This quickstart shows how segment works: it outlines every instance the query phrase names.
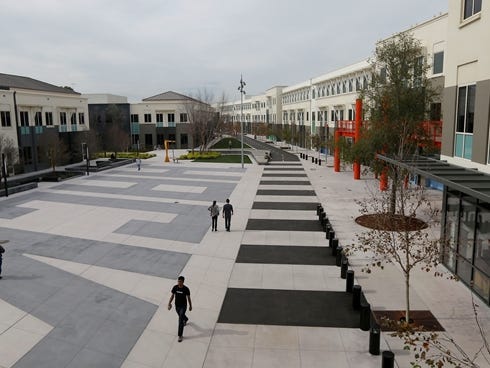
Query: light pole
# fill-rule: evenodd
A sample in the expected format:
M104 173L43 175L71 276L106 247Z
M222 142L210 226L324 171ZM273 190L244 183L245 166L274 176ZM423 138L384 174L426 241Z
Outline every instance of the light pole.
M243 80L243 78L241 74L240 85L238 89L240 92L241 98L240 115L240 119L241 139L241 164L242 170L244 167L244 150L243 152L244 147L243 138L244 140L243 133L243 96L245 93L244 87L246 84Z

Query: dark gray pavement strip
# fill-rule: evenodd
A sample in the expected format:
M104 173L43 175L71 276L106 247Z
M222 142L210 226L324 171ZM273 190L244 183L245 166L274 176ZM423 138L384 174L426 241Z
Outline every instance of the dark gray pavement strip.
M303 211L307 210L316 211L317 203L307 202L265 202L257 201L253 203L252 209L276 210L301 210Z
M359 328L360 318L359 312L352 310L352 294L344 292L320 291L307 291L228 288L218 320L219 323L267 325L302 326L348 328Z
M242 244L239 251L236 261L236 263L251 263L274 264L290 264L313 265L335 265L335 257L330 256L331 252L329 247L296 246L259 245L250 245Z
M262 177L298 177L307 177L307 175L305 174L288 174L290 173L284 174L268 173L264 173L263 172Z
M281 231L323 231L320 222L317 220L296 220L262 219L249 219L245 230L258 230Z
M13 368L66 367L119 367L135 344L157 309L157 306L127 295L109 289L91 295L57 323L49 334L29 352L15 364Z
M184 221L181 217L169 223L163 223L138 220L132 220L114 231L116 233L141 236L159 239L171 240L195 243L199 243L211 226L211 220L209 216L200 219L189 216L187 220ZM217 225L221 227L223 223L219 217Z
M265 166L264 171L304 171L304 168L300 167L302 168L290 167L286 168L272 167L266 167Z
M283 180L285 181L271 180L261 180L259 183L259 185L311 185L310 181L291 181Z
M211 203L203 205L180 204L178 198L174 201L178 203L153 202L149 197L148 201L144 200L133 200L114 198L107 198L84 196L76 196L69 194L47 193L40 193L38 200L57 202L78 204L83 205L100 206L114 208L155 212L161 213L162 212L183 215L190 215L194 213L201 215L203 214L207 214L207 208ZM0 210L0 214L4 211Z
M76 262L166 278L176 278L191 256L189 254L177 252L153 249L70 237L0 228L0 234L10 240L4 256L4 268L3 273L6 279L18 279L19 284L23 284L23 280L36 279L29 271L30 266L43 264L21 255L24 253L37 255ZM54 277L50 284L57 282ZM52 269L47 269L43 266L44 271Z
M116 244L72 238L62 237L54 237L46 241L34 243L31 247L22 247L25 253L55 258L98 266L138 273L154 276L168 278L176 278L191 256L189 254Z
M113 195L132 195L153 198L163 198L179 200L211 201L229 197L235 187L235 184L222 183L218 186L207 187L202 193L194 193L178 192L155 190L151 189L156 185L144 185L141 182L129 188L123 188L105 187L81 185L65 183L53 187L50 189L59 190L64 190L77 191L87 193L105 193ZM196 180L195 184L199 185L199 181Z
M25 208L17 207L6 207L9 205L4 202L2 203L2 207L0 210L0 218L7 219L13 219L20 216L27 214L31 212L36 211L36 209Z
M256 194L258 195L279 196L316 196L316 194L314 190L290 190L270 189L259 189Z

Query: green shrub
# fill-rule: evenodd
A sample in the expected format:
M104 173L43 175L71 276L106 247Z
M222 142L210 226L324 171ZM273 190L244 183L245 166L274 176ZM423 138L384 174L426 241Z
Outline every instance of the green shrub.
M221 156L222 155L218 152L208 151L210 152L199 152L195 151L197 152L189 152L186 154L180 156L179 159L184 160L207 159L215 159Z

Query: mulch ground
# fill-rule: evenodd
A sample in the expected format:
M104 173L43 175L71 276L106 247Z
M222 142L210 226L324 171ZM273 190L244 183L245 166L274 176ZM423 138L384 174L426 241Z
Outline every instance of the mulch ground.
M415 310L410 312L410 320L413 320L412 326L420 328L426 331L445 331L441 324L437 320L435 316L428 310ZM382 322L383 318L393 321L400 321L405 315L405 311L397 310L374 310L373 313L377 321L380 326L382 331L394 331L394 329L387 325Z
M355 222L360 225L371 229L387 231L414 231L424 229L428 227L427 223L421 220L414 217L409 217L401 215L393 214L370 214L362 215L356 218Z

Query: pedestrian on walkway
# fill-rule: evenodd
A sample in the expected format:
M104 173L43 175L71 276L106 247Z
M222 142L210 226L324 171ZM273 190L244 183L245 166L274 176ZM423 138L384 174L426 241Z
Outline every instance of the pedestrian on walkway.
M215 199L210 207L208 207L208 211L210 211L210 215L212 220L212 231L217 231L217 219L219 215L220 207L217 205Z
M2 267L3 257L3 253L5 253L5 249L1 244L4 244L10 242L7 240L0 240L0 275L0 279L2 279L1 272L2 274Z
M178 279L177 284L172 288L171 295L168 305L168 310L171 310L172 306L172 302L175 296L175 310L179 317L178 328L178 342L181 342L183 339L183 334L184 326L188 323L188 318L185 313L187 309L187 302L189 305L189 311L192 311L192 304L190 296L190 291L188 287L184 285L185 278L183 276L179 276Z
M137 170L140 171L141 167L141 159L139 158L137 158L136 162L137 166Z
M231 218L233 214L233 207L230 203L230 199L226 199L226 203L223 207L223 217L225 220L225 225L226 231L230 231L231 222Z

